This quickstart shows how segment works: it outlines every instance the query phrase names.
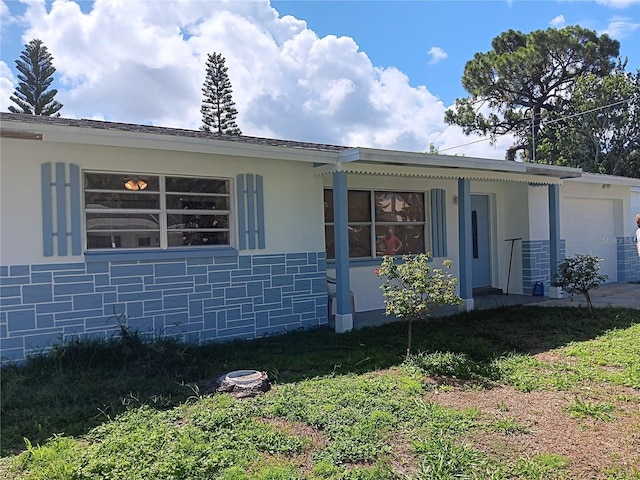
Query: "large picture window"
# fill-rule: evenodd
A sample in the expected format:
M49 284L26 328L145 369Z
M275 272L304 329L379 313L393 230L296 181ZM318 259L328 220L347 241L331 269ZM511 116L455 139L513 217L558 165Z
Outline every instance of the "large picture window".
M423 193L413 192L371 191L349 190L348 195L349 258L371 258L387 255L398 255L424 252L427 246L425 242L426 236L425 197ZM325 217L325 240L328 259L335 259L333 200L333 191L325 188L324 195Z
M230 180L224 179L150 175L129 175L86 172L84 176L84 196L86 239L88 249L141 248L158 248L165 249L173 247L217 245L230 245Z

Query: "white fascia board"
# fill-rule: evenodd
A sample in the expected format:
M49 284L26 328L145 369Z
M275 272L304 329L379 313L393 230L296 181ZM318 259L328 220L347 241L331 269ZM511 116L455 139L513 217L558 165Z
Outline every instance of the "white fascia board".
M566 167L554 165L539 164L526 162L521 163L526 166L527 173L538 175L553 176L568 179L581 177L584 174L581 168Z
M491 171L468 168L447 168L428 166L413 166L364 163L347 163L335 165L323 165L314 168L315 175L327 175L341 170L349 174L381 176L451 179L464 178L472 180L497 181L503 181L547 185L551 184L560 185L564 181L558 177L543 176L514 172Z
M230 140L230 141L149 133L94 129L83 127L52 125L36 125L27 123L17 125L12 122L11 129L42 133L44 142L137 148L194 153L198 153L253 158L298 161L313 163L335 163L339 152L317 150L284 146L275 146Z
M349 155L348 161L358 160L364 163L385 164L404 166L458 168L510 172L517 172L526 173L526 168L521 162L513 162L502 160L444 155L435 155L416 152L409 152L364 148L354 149L354 152L349 151L341 152ZM357 150L358 158L353 158L356 154L355 150ZM339 160L342 161L342 153Z
M640 188L640 179L636 179L629 177L624 177L609 175L589 173L583 173L580 178L565 179L567 180L565 181L587 183L597 183L615 185L627 186Z

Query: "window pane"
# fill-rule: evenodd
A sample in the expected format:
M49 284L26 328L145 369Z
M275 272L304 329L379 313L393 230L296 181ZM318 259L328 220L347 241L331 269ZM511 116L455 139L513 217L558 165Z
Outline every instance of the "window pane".
M375 192L376 221L381 222L424 222L424 194L418 193Z
M117 192L112 193L106 192L85 192L85 208L90 209L96 208L117 209L159 209L159 195L155 193L147 194L149 193L137 192Z
M215 193L228 194L229 192L228 180L175 177L166 177L166 192L173 192L206 193Z
M155 176L132 174L85 173L85 189L112 190L126 191L128 190L125 186L126 182L132 179L136 180L142 180L146 185L146 187L137 191L159 191L159 178Z
M195 210L229 210L229 197L208 196L190 195L177 195L167 195L167 209L172 210L182 210L186 209Z
M229 245L229 231L219 232L195 232L191 231L187 232L178 232L172 231L168 233L168 247L205 245Z
M362 225L349 225L349 257L353 258L366 257L372 257L371 246L371 227Z
M156 248L160 246L159 241L159 234L147 231L143 232L134 232L136 231L124 232L115 231L113 232L91 232L87 234L87 245L89 249L104 248Z
M229 219L227 215L195 215L173 214L167 214L167 228L171 230L180 229L229 229Z
M137 213L126 214L108 213L86 213L86 229L89 231L108 230L118 230L159 231L159 220L157 214Z
M370 192L366 191L348 191L348 222L371 222L370 196Z
M335 259L335 244L334 231L334 227L330 225L325 225L325 245L326 255L327 259Z
M393 226L387 225L376 225L376 256L391 255L416 254L425 252L424 233L424 225L397 225Z
M333 190L329 189L324 189L324 215L325 223L334 223L333 197Z

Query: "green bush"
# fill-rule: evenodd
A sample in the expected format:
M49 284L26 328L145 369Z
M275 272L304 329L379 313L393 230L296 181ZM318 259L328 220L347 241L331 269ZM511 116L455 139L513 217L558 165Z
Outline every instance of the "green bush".
M607 275L597 273L600 271L602 259L590 254L577 254L572 257L567 258L558 264L558 271L551 283L554 287L560 287L570 294L584 294L590 311L594 310L593 309L589 290L600 287L598 286L608 279Z

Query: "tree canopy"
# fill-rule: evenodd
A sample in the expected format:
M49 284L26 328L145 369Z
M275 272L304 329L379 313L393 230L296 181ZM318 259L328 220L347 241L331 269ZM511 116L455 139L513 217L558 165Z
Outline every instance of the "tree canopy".
M237 111L234 103L232 99L232 88L228 73L228 69L225 65L225 58L220 54L215 52L208 55L206 66L206 74L202 89L204 96L201 107L202 119L203 123L202 130L207 131L213 131L224 134L233 135L241 135L241 131L236 122Z
M59 110L64 106L53 98L58 93L57 89L48 90L53 80L53 75L56 70L52 64L53 58L41 40L33 39L27 44L21 54L19 59L15 61L17 70L21 73L18 76L19 84L10 99L20 108L9 106L10 112L47 116L55 115L60 116Z
M536 143L537 162L584 168L584 171L640 178L640 70L635 73L626 73L620 65L614 73L602 78L592 75L586 75L578 79L569 102L565 102L555 111L543 120Z
M527 34L512 29L492 39L492 51L477 54L465 66L462 83L470 97L456 99L454 108L446 111L445 118L446 123L460 125L466 134L476 133L490 136L494 141L496 136L511 133L516 137L518 143L509 149L508 158L513 159L516 151L527 147L532 132L537 135L541 115L555 110L568 99L578 78L588 74L598 78L606 76L614 69L620 43L604 34L599 36L596 32L577 26L572 26L561 29L538 30Z

